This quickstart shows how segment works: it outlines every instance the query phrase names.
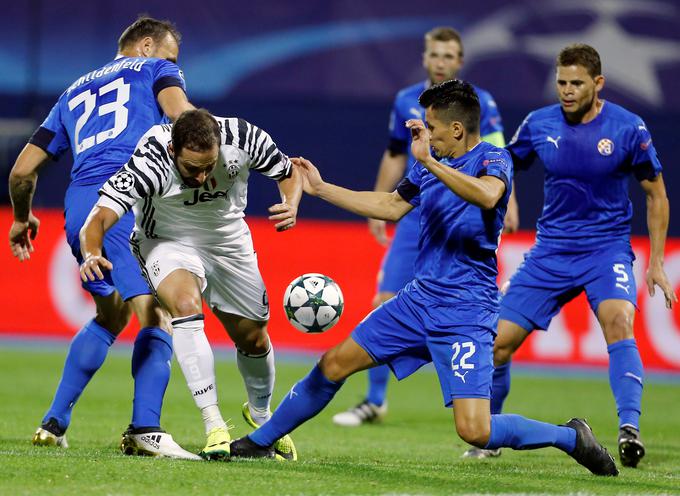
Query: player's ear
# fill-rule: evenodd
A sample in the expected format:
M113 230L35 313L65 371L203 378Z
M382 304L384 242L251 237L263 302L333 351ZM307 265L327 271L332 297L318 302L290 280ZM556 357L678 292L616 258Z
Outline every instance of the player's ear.
M142 56L146 57L150 57L153 55L155 47L155 43L152 37L148 36L141 40L139 45Z
M459 121L453 121L449 124L452 131L454 139L460 139L463 137L465 128L464 128L463 124Z
M598 92L602 90L605 84L605 78L603 75L599 75L594 78L595 86L595 88Z
M174 148L172 142L169 142L167 146L168 152L170 156L170 157L174 159L175 155Z

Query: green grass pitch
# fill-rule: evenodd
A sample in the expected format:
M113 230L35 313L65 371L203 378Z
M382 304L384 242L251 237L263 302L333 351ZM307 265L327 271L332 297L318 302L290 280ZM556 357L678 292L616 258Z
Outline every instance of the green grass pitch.
M466 446L455 436L451 411L443 408L435 373L426 369L400 383L391 382L389 396L390 412L384 424L350 429L335 427L330 421L332 414L360 400L366 380L364 375L351 378L326 410L293 433L301 459L296 463L250 461L211 463L128 457L119 453L117 443L130 418L132 389L128 354L123 347L112 353L76 406L68 436L71 447L67 450L31 447L30 438L48 405L62 369L65 347L44 351L0 344L0 494L16 496L26 494L110 495L267 494L468 494L479 493L680 494L680 383L647 382L644 395L643 435L648 452L639 469L622 469L619 478L597 478L555 448L526 452L505 451L499 459L480 461L459 459ZM616 412L605 376L584 378L531 377L525 373L516 374L505 410L560 424L573 416L585 416L598 436L612 452L616 450ZM164 406L163 426L183 447L198 452L204 443L202 423L175 362ZM218 385L222 414L233 419L235 437L249 432L239 412L246 395L233 359L217 361ZM278 360L276 401L309 369L313 361ZM218 358L232 357L231 353L217 352Z

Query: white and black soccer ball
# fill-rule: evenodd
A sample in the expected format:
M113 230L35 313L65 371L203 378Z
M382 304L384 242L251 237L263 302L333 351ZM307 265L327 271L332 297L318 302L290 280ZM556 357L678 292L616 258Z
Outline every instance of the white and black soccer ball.
M344 305L344 299L339 286L330 278L322 274L310 273L298 277L289 284L284 295L284 310L289 321L297 329L306 333L322 333L334 326L338 321L342 313Z

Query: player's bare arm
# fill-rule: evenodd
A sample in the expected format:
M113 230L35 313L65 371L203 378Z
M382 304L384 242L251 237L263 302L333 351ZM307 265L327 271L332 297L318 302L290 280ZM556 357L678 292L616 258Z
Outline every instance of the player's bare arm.
M403 176L407 165L407 155L402 153L396 153L387 149L384 153L380 163L379 170L376 180L374 191L381 192L392 192L396 187ZM376 219L368 219L369 230L378 242L380 244L384 246L388 245L388 240L386 232L386 225L385 221Z
M673 304L678 302L677 297L663 268L665 243L669 221L669 204L663 179L661 173L652 180L644 180L640 183L646 195L647 215L647 220L651 249L650 261L646 276L646 281L650 297L655 295L655 286L659 286L664 293L667 308L671 309Z
M104 278L101 269L111 270L113 267L110 261L103 257L102 252L104 234L119 220L118 215L112 210L106 207L100 206L95 206L90 213L79 233L81 253L83 257L83 262L80 267L81 279L85 282Z
M24 148L19 155L10 173L9 180L9 191L13 209L14 220L9 231L9 243L12 254L21 261L30 259L30 255L34 250L32 242L37 236L40 222L38 218L33 215L31 209L33 195L35 191L39 168L49 159L49 155L41 148L29 143Z
M339 186L324 182L318 170L309 160L300 157L291 159L294 165L300 172L303 179L303 188L306 193L320 198L336 206L361 216L383 220L398 221L414 207L405 200L395 191L391 193L370 191L359 192L343 188Z
M429 134L422 120L413 119L408 121L406 125L412 132L412 154L423 166L431 172L451 190L466 201L483 209L490 209L494 208L505 192L506 185L501 179L491 176L473 177L441 164L431 155Z
M515 192L515 183L513 179L512 185L512 189L511 194L509 198L508 203L506 214L504 218L504 226L503 233L511 233L516 232L519 228L519 208Z
M157 100L165 115L173 122L177 119L182 112L195 109L195 107L189 102L183 89L176 86L172 86L163 89L158 93Z
M278 181L278 186L282 201L268 208L270 215L268 220L278 221L275 225L276 231L282 231L287 230L295 226L297 213L298 208L302 193L302 179L300 173L296 167L292 167L290 177Z

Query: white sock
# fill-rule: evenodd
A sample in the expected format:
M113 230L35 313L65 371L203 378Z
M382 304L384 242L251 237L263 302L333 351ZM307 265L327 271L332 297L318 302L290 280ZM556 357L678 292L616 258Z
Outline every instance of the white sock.
M249 355L237 348L237 362L238 368L242 376L248 397L248 402L251 415L255 421L259 425L267 421L271 416L270 406L275 380L275 374L274 355L273 348L270 343L270 349L265 353L261 355Z
M173 345L176 356L186 380L188 387L197 406L201 410L205 426L207 432L213 428L226 425L222 418L218 408L217 392L214 367L214 358L213 353L204 331L204 318L201 313L187 317L172 320L173 334Z

